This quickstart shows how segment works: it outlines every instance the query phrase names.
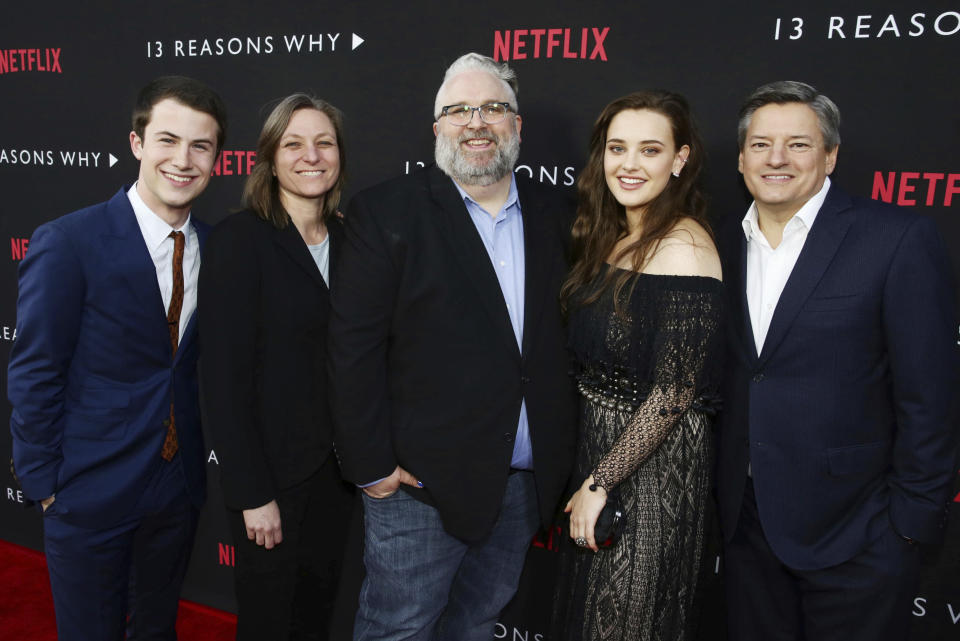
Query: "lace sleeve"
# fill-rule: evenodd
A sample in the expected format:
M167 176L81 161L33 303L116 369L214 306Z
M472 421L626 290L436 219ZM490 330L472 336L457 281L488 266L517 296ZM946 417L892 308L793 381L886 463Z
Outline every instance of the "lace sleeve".
M705 363L710 359L717 358L713 345L717 337L720 320L720 294L715 292L673 290L656 300L658 324L652 335L653 344L649 370L640 375L648 387L648 391L608 453L603 456L593 471L594 482L605 489L610 490L635 471L642 462L653 453L695 400Z

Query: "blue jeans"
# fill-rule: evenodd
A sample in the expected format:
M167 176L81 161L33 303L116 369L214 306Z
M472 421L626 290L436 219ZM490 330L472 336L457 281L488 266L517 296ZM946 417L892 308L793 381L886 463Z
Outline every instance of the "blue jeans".
M509 476L500 514L491 533L479 543L468 544L444 532L437 510L412 498L402 490L385 499L372 499L364 494L365 541L364 560L366 574L361 591L354 631L354 641L491 641L500 612L515 594L528 548L538 526L538 509L533 474L529 472L515 472Z

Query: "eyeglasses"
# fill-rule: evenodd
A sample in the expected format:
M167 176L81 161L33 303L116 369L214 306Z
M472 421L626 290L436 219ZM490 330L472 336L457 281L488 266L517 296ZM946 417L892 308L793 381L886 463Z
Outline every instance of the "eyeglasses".
M482 122L486 124L496 124L504 120L508 111L511 111L510 103L506 102L492 102L478 106L473 106L462 104L444 106L441 110L441 117L446 116L451 124L458 126L465 126L469 124L473 117L473 112L477 111Z

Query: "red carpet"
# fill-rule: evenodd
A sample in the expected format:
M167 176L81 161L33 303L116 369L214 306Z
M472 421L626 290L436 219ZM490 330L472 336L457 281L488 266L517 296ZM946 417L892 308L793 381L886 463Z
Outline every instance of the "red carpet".
M42 553L0 540L0 638L19 641L56 641L54 612L45 560ZM235 637L236 619L234 615L191 602L181 600L177 624L178 637L180 641L232 641Z

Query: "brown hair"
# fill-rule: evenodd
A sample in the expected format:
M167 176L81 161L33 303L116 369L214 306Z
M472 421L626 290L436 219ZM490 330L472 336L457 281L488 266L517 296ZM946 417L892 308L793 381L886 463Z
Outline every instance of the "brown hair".
M337 108L323 100L301 93L296 93L282 99L266 118L258 140L257 161L245 184L243 195L243 203L260 217L274 225L278 229L283 229L290 221L290 217L280 202L278 181L274 173L274 161L280 141L294 113L302 109L314 109L326 115L334 126L340 165L337 181L325 195L322 214L322 218L325 223L336 211L346 180L346 159L342 115Z
M690 152L680 177L671 177L663 191L646 206L641 237L619 252L616 259L631 255L633 271L639 272L654 254L659 244L682 218L691 218L701 224L709 232L710 228L705 215L706 205L698 180L703 164L704 147L685 98L678 94L657 89L630 94L614 100L605 107L594 124L587 163L577 182L578 198L577 213L572 229L573 267L561 290L561 302L566 312L572 304L581 305L595 302L608 288L613 287L615 301L619 303L621 290L633 276L633 272L609 270L603 286L591 292L584 292L583 288L595 279L618 241L630 234L624 206L618 203L606 184L604 161L607 133L610 123L616 115L625 110L648 110L664 115L670 122L676 150L687 144Z
M151 120L153 107L158 103L166 99L172 99L191 109L210 115L217 122L218 130L216 151L218 155L223 146L227 130L227 116L224 104L218 94L205 84L195 79L183 76L163 76L155 79L142 88L138 94L131 118L133 131L143 141L146 127Z

